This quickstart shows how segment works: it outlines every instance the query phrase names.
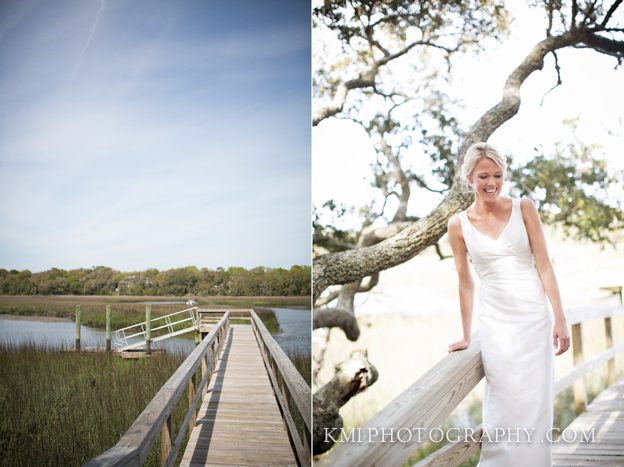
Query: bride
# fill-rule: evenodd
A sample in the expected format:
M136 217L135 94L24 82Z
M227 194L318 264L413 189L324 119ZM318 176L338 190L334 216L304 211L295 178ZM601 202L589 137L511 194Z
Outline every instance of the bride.
M476 198L466 210L452 216L448 223L448 231L459 281L459 298L464 338L449 345L449 353L467 348L470 344L475 289L468 262L472 263L481 282L476 307L479 319L481 353L486 381L483 403L483 436L479 466L504 467L518 466L551 467L551 446L546 433L552 428L553 410L553 356L567 352L570 341L556 278L549 256L539 215L533 202L527 198L506 198L500 196L506 172L506 162L493 147L486 143L476 143L468 149L461 169ZM491 434L508 432L525 435L498 439ZM552 316L548 308L546 297L551 302Z

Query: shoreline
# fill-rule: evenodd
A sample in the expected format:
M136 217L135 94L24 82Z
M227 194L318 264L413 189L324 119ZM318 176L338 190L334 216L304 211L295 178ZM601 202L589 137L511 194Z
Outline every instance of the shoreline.
M22 295L0 294L0 302L8 300L12 301L29 300L37 299L48 301L69 300L105 302L123 304L130 304L147 301L181 301L186 302L189 296L159 295L49 295L43 295L39 294L27 295ZM311 300L311 296L243 296L221 295L199 295L191 297L195 300L202 302L216 304L215 302L229 301L242 302L268 302L274 304L283 304L284 302L297 303L295 306L307 307Z
M21 321L26 321L49 322L74 322L67 318L48 316L13 315L13 314L0 313L0 320Z

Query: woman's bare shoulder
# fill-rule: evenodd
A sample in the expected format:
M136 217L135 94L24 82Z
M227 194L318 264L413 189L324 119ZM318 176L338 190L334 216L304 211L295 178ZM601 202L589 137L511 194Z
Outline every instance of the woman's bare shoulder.
M457 238L463 238L461 226L460 213L455 213L448 219L447 226L450 239Z
M523 216L525 218L529 217L530 218L538 216L537 209L533 200L524 196L520 198L520 205Z
M524 223L530 225L535 223L539 223L539 213L537 212L537 208L534 201L530 198L523 196L520 200L520 211L522 214L522 218L524 221Z
M456 230L460 228L461 222L459 217L460 213L455 213L450 216L450 217L447 222L448 230L451 231L451 229L455 231Z

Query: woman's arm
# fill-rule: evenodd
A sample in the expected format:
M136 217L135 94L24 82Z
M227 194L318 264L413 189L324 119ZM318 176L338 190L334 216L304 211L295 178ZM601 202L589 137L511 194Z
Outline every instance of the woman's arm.
M520 204L523 217L532 251L535 258L536 267L541 281L545 291L551 303L555 319L553 337L553 344L556 348L559 342L559 346L556 355L560 355L568 349L570 340L565 316L558 286L553 267L548 252L545 238L540 217L534 204L529 198L522 198Z
M470 344L472 316L474 299L474 285L468 264L467 257L467 251L462 232L459 218L455 215L448 220L448 228L449 238L459 279L459 294L463 333L462 339L449 345L448 350L450 352L467 348Z

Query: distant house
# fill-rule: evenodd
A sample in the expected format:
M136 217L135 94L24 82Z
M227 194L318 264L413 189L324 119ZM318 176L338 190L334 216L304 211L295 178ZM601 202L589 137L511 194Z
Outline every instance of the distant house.
M136 282L136 277L135 275L125 276L122 280L119 281L118 286L118 290L122 290L126 288L131 288Z
M145 287L150 287L155 285L154 281L150 278L146 277L141 274L137 275L134 274L127 276L120 280L117 287L117 291L122 291L126 290L131 289L136 286L141 285Z

